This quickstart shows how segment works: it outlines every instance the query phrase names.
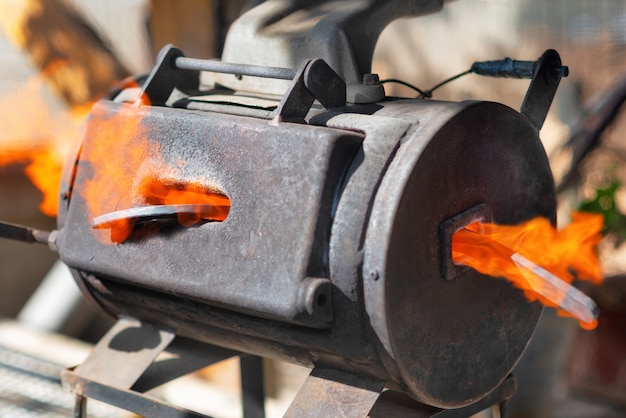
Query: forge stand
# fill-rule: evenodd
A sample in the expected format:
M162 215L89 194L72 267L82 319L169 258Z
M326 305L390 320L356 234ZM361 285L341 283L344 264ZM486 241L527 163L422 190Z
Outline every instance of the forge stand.
M202 414L168 404L158 399L144 395L146 391L179 377L234 356L240 356L243 418L254 418L265 417L264 402L263 374L261 358L175 336L173 332L130 318L121 318L97 344L86 360L78 367L64 371L62 375L62 386L76 395L75 418L87 417L87 397L148 417L208 417ZM360 418L365 417L413 417L464 418L491 407L497 408L500 417L504 416L504 407L516 390L515 378L511 375L487 397L467 407L445 410L418 403L400 392L385 390L383 384L370 378L336 370L315 367L286 412L285 417L332 417L336 416Z

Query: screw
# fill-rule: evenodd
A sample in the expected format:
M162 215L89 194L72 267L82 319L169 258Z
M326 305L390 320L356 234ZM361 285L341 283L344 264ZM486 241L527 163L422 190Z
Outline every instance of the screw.
M566 66L558 66L553 69L553 75L556 77L563 78L568 77L569 73L569 68Z
M368 73L363 75L363 84L366 85L378 85L380 81L378 74L374 73Z

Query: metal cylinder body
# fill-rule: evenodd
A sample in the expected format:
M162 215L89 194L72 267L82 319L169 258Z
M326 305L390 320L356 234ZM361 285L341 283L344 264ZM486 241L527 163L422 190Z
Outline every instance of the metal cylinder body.
M57 244L62 260L71 267L83 292L112 315L128 315L176 330L178 334L228 348L303 364L334 368L383 379L423 403L444 408L464 407L486 396L506 378L528 344L542 308L525 300L521 292L506 282L451 265L450 242L453 231L478 218L511 225L540 215L554 221L556 204L553 183L545 152L532 125L517 112L500 104L481 102L456 103L416 100L390 100L382 103L311 112L307 125L285 123L271 124L266 120L215 113L163 108L134 109L145 119L149 141L158 142L162 159L170 161L188 160L177 173L183 180L204 178L231 198L231 212L226 220L190 228L176 227L121 244L104 243L95 236L80 188L89 176L89 165L79 154L66 171L63 182L68 200L62 201ZM108 113L128 112L110 103L102 103ZM83 142L83 153L92 140L89 122Z

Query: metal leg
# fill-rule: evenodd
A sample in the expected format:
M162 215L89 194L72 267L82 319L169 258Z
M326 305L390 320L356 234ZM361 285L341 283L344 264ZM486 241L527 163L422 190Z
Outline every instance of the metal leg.
M366 417L375 403L384 387L384 382L369 377L357 375L337 370L327 369L322 369L315 367L301 388L284 416L291 418L312 418L316 417L323 418L329 417L362 418Z
M76 394L75 401L74 418L87 418L87 411L86 407L87 403L87 398L83 396L77 395Z
M146 395L143 392L182 375L230 357L239 353L180 338L177 343L173 343L169 354L176 354L173 358L166 357L157 359L158 355L165 350L175 337L173 332L130 318L121 318L97 344L84 362L74 370L67 369L61 373L62 386L76 395L74 418L87 418L86 406L87 398L95 399L144 416L159 418L186 417L206 418L206 415L175 406Z
M175 337L174 333L131 318L120 318L116 323L100 340L83 363L76 368L75 374L107 385L125 389L129 389L141 376L152 363L159 353L163 351Z
M263 358L256 356L240 356L240 363L241 382L243 415L244 418L265 418L265 410L264 403L265 399L264 386Z
M507 408L509 399L506 399L501 402L500 402L498 406L499 410L499 418L506 418L507 414Z
M499 418L504 417L504 409L507 402L513 395L516 389L516 382L514 376L511 375L503 381L501 385L485 398L473 404L464 407L453 409L442 409L422 404L410 398L402 393L389 390L382 393L369 414L369 418L403 418L407 417L416 418L466 418L488 410L490 418Z

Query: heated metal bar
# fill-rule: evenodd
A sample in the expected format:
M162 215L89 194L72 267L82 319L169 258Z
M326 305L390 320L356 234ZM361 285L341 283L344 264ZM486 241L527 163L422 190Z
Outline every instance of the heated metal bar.
M174 59L174 66L179 69L223 73L264 78L291 80L296 76L297 71L291 68L259 66L251 65L226 63L218 60L208 60L185 57L181 56Z
M510 257L523 273L527 271L541 279L542 286L532 286L533 290L550 300L560 308L568 312L573 315L581 321L589 324L596 320L599 314L599 309L593 300L571 285L518 253L515 253Z
M130 208L109 213L92 218L92 228L109 228L114 227L116 222L124 221L135 222L174 218L179 215L199 215L202 219L209 220L209 219L220 220L221 216L224 212L228 212L229 206L208 204L175 204L171 205L156 205Z

